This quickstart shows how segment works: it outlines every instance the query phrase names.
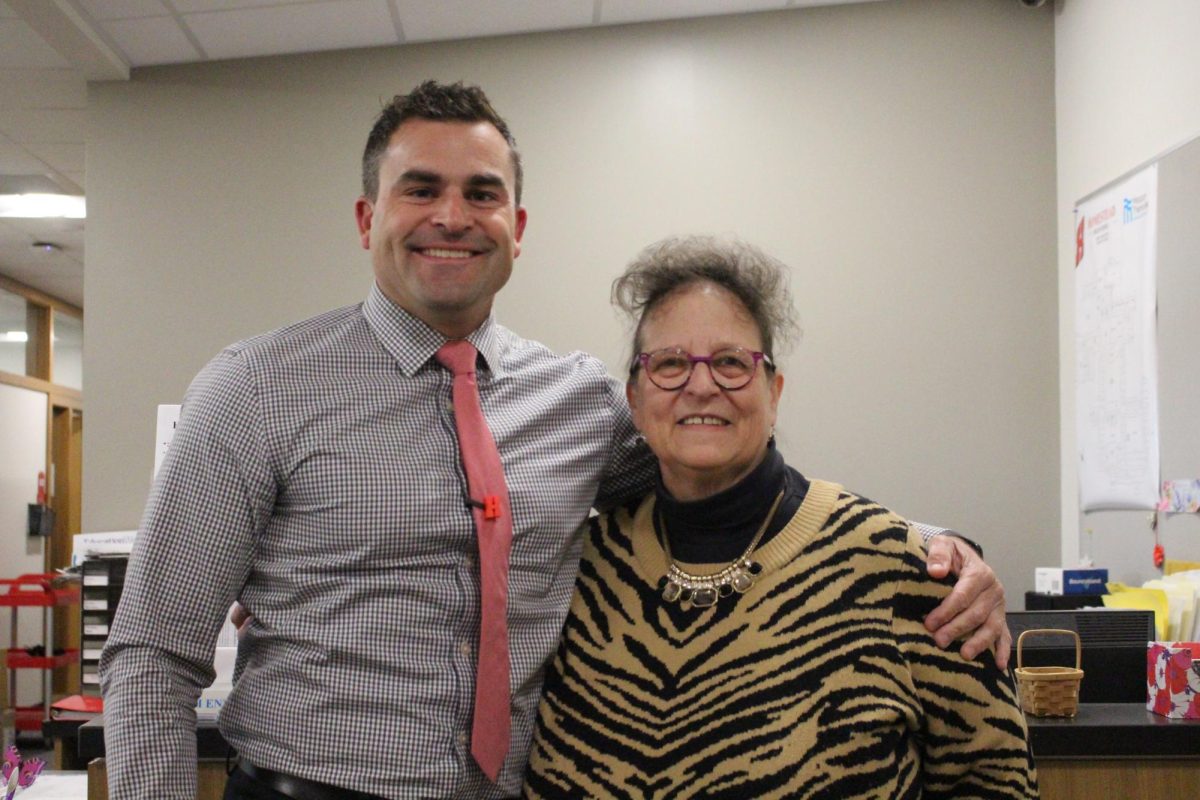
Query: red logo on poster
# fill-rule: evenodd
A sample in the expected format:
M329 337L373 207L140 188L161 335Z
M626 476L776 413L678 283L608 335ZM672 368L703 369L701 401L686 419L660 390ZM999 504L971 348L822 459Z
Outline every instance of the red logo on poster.
M1084 241L1085 219L1081 217L1076 233L1076 245L1075 266L1077 267L1083 258L1084 252Z

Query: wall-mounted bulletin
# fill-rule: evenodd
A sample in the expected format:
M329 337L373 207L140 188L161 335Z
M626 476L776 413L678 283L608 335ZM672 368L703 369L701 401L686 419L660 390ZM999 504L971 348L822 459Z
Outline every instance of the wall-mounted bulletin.
M1159 469L1156 336L1156 235L1158 167L1153 165L1078 204L1075 215L1076 372L1077 422L1081 509L1085 511L1104 509L1152 509L1157 506Z
M1078 434L1080 529L1090 533L1080 552L1104 566L1122 565L1122 580L1133 584L1160 576L1167 561L1200 562L1200 329L1200 136L1166 151L1076 202L1075 282L1076 396L1075 412Z

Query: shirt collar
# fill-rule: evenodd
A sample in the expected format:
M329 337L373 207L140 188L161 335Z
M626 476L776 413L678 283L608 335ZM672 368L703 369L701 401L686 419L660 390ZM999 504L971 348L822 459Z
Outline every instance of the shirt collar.
M387 298L374 282L363 306L363 313L370 328L386 351L395 358L402 374L410 377L433 357L448 338ZM501 363L501 330L490 313L483 323L466 337L483 356L484 364L495 380L505 375Z

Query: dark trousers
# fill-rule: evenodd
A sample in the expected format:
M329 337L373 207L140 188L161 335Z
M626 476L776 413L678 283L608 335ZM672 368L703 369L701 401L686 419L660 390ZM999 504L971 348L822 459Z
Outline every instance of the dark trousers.
M229 775L223 800L294 800L290 796L279 792L255 780L240 769L236 769ZM373 798L374 796L346 790L340 790L335 787L328 787L330 798ZM383 800L382 797L374 800Z
M240 768L234 770L228 777L223 800L294 800L293 796L280 792L247 774ZM343 798L370 800L384 800L375 796L330 786L321 793L310 796L339 800Z
M239 769L235 769L228 777L223 800L292 800L286 796L255 781Z

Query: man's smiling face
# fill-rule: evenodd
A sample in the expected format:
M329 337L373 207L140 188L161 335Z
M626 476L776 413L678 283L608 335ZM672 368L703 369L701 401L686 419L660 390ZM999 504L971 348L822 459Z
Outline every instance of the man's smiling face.
M377 285L389 299L450 338L465 336L481 324L490 311L495 294L506 284L518 255L526 218L525 211L516 207L514 196L515 177L509 147L500 132L488 122L467 123L410 119L394 132L380 161L378 194L374 199L360 198L355 209L362 246L370 251Z

